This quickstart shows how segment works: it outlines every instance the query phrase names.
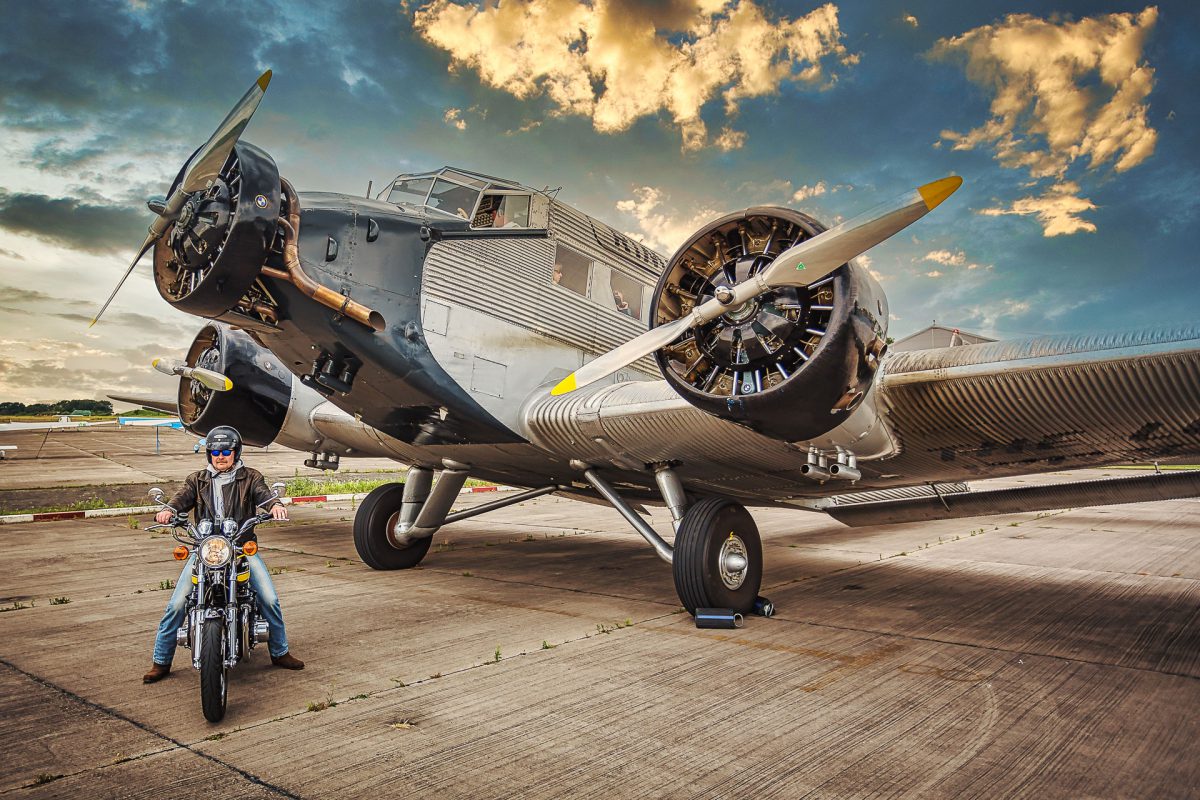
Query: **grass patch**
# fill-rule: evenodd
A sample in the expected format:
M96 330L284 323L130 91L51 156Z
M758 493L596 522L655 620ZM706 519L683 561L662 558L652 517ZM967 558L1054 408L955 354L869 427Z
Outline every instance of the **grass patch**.
M62 505L42 506L3 512L7 514L24 514L53 513L90 510L106 508L122 508L144 505L140 501L136 503L118 500L106 501L95 497Z
M20 601L14 600L11 606L0 608L0 613L25 609L34 607L36 602L32 600L27 604L21 603Z
M305 476L298 476L286 481L284 495L292 497L303 496L316 496L334 494L365 494L383 485L403 481L407 473L399 472L376 479L343 480L325 479L316 479ZM465 485L469 487L488 486L496 485L491 482L475 479L468 479Z
M47 784L64 777L62 774L39 773L35 778L33 784L34 786Z
M49 603L51 605L63 605L67 604L71 602L70 598L64 596L62 597L56 597L50 598Z
M311 712L317 712L337 706L337 702L331 698L326 698L326 700L318 702L310 702L307 704L306 711Z

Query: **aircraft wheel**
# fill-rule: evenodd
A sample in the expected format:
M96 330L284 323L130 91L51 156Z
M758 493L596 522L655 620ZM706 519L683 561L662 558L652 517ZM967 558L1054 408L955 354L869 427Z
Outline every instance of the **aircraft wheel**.
M401 548L394 545L389 535L398 520L403 501L404 483L391 483L378 487L368 494L357 511L353 526L355 546L360 558L371 568L379 570L407 569L416 566L423 558L431 547L432 536L414 540L405 547Z
M697 608L729 608L742 614L751 611L761 585L762 569L762 545L755 523L746 509L733 501L710 498L698 502L689 507L681 521L674 544L673 577L679 598L688 612L694 614Z

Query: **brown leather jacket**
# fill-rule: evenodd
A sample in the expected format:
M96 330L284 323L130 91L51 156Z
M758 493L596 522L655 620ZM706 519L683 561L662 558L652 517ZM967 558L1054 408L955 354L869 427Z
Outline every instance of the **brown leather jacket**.
M224 487L223 503L226 517L234 519L240 523L257 513L257 505L268 501L273 494L260 471L242 465L239 469L232 482ZM177 512L185 513L195 509L196 513L193 517L194 521L210 518L213 512L212 485L213 475L206 468L187 477L183 488L171 498L168 505Z

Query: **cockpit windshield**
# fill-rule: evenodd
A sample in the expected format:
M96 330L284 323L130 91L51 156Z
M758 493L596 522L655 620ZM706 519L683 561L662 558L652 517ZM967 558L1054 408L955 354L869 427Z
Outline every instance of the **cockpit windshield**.
M387 198L389 203L421 206L469 220L472 228L527 228L532 225L531 216L532 191L513 182L468 173L446 167L434 173L400 176L391 185ZM537 227L546 227L543 220Z

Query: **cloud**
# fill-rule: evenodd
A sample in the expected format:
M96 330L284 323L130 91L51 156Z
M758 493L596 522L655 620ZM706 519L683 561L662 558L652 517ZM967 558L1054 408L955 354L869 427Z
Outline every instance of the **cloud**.
M16 260L26 260L24 256L17 252L3 248L0 248L0 257Z
M1085 164L1091 173L1105 165L1120 174L1147 160L1155 149L1158 134L1149 124L1147 98L1154 86L1154 70L1142 59L1146 41L1157 20L1157 7L1148 7L1141 12L1101 15L1076 21L1043 20L1027 14L1014 14L995 24L978 27L956 37L939 40L930 52L931 58L963 61L968 78L992 91L991 117L983 124L965 133L945 129L940 136L957 150L991 149L1002 166L1027 171L1035 181L1049 180L1053 183L1040 198L1023 198L999 213L1036 214L1048 236L1095 230L1095 225L1076 216L1095 207L1078 195L1078 183L1065 177L1072 166Z
M926 277L933 278L939 278L944 274L938 270L933 270L928 272L924 273Z
M910 13L903 15L902 19L904 22L914 28L919 28L919 21L917 17Z
M711 141L700 110L719 95L727 118L735 116L742 100L776 93L787 83L816 84L836 78L825 66L830 60L851 66L857 59L843 47L837 7L829 2L805 16L792 19L771 17L752 0L676 0L664 3L640 3L635 0L593 0L587 4L564 0L515 0L501 4L461 5L450 0L435 0L414 12L414 28L422 38L451 54L451 72L474 71L484 84L505 91L522 101L545 96L553 106L553 114L589 116L595 130L604 133L624 132L640 118L665 113L680 130L684 152L711 145L727 150L743 146L746 134L726 129Z
M633 216L639 228L638 232L627 232L631 237L654 249L672 253L688 238L707 222L719 215L718 211L708 207L687 215L672 212L663 208L666 197L660 190L646 186L633 190L634 198L617 202L617 210Z
M795 191L792 197L792 202L801 202L812 197L823 195L827 192L827 187L824 181L819 181L814 185L802 185Z
M962 250L951 251L942 249L928 252L923 258L923 260L947 266L960 267L964 267L968 270L975 270L981 268L980 264L972 262L968 262L966 254Z
M1073 234L1079 232L1096 232L1095 224L1078 215L1097 208L1090 200L1078 196L1079 186L1071 181L1051 186L1041 197L1028 196L1017 200L1007 207L995 207L982 209L977 212L986 216L1017 215L1021 216L1034 215L1043 226L1043 236L1048 237Z
M455 108L448 108L443 115L443 119L446 124L461 131L466 130L467 125L461 114L461 109Z
M40 194L14 193L0 190L0 228L16 233L31 236L72 249L94 253L128 252L135 248L144 235L147 213L125 206L97 205L72 198L55 198Z

